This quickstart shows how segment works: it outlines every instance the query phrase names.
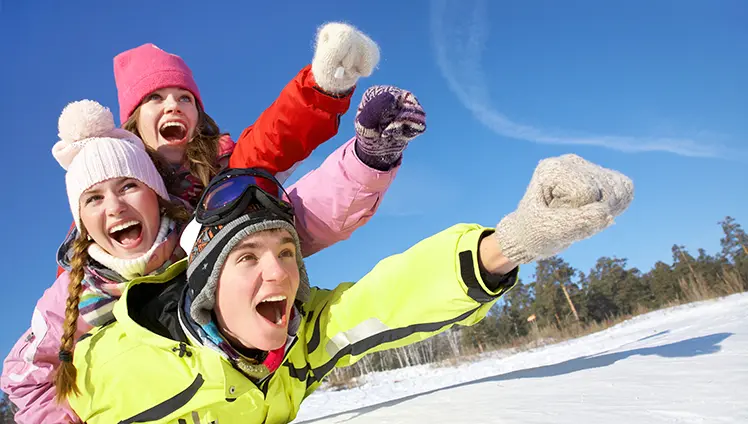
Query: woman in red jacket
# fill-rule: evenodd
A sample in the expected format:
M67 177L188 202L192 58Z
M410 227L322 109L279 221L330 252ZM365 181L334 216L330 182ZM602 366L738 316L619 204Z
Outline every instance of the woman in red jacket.
M190 69L179 56L166 52L150 43L122 52L114 58L114 73L117 89L122 127L136 134L144 141L171 194L194 206L207 182L221 169L227 166L238 168L253 167L265 169L283 182L293 169L317 147L337 134L340 118L348 109L355 86L361 76L369 76L379 61L379 47L367 36L352 26L341 23L328 23L319 29L312 63L304 67L254 123L245 129L235 144L205 111L198 87ZM425 131L425 113L412 93L390 86L370 88L365 94L357 112L356 135L327 158L339 164L313 170L302 178L304 183L289 187L290 201L304 211L299 220L303 254L307 256L345 239L372 217L399 169L402 152L410 140Z

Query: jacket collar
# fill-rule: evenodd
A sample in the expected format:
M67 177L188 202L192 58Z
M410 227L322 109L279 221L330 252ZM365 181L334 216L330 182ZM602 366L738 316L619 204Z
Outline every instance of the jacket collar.
M227 378L227 370L233 369L219 355L195 342L193 337L181 324L181 317L177 318L182 305L181 299L186 287L186 274L187 260L183 259L167 268L163 273L134 279L114 307L114 315L126 336L152 348L166 350L180 356L187 356L200 362L205 369L206 375L210 375L212 380L221 382L227 399L235 398L256 387L248 378ZM188 349L188 344L195 347Z
M162 322L158 318L168 315L168 309L177 310L175 306L182 288L186 285L186 275L187 259L185 258L169 266L162 273L136 278L129 283L120 300L115 304L113 312L115 318L129 336L142 340L146 343L159 346L173 346L175 341L183 341L184 336L179 329L169 327L167 323Z

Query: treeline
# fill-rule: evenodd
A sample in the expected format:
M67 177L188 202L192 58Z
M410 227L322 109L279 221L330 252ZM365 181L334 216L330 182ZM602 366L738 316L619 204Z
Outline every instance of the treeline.
M720 240L721 251L711 256L703 248L694 253L677 244L672 247L672 263L658 262L647 272L628 266L626 259L605 256L598 259L593 269L586 272L576 269L559 257L553 257L537 262L533 282L520 282L495 305L483 321L472 327L459 328L408 347L378 353L365 357L353 366L336 370L327 381L333 387L342 388L357 385L355 378L367 373L421 364L455 360L465 356L508 347L523 347L557 341L599 330L629 317L660 308L742 292L748 290L748 237L740 225L730 216L719 222L724 235Z
M10 402L6 394L0 391L0 424L16 424L13 418L16 410L15 406Z

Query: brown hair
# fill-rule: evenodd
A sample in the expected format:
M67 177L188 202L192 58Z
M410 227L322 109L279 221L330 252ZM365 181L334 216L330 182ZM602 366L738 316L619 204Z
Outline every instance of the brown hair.
M181 224L185 224L191 220L192 216L189 210L185 206L175 203L169 202L158 196L159 205L163 211L162 215L164 215L173 220Z
M220 169L217 160L219 139L224 135L214 120L201 108L200 104L196 103L198 114L198 121L193 138L187 144L186 153L188 165L191 174L200 180L205 187ZM176 188L178 183L170 165L160 156L156 150L144 143L157 169L162 176L169 192L177 192ZM137 120L140 110L139 105L122 127L142 138L137 129Z
M83 281L85 274L85 268L89 261L88 248L94 242L89 239L87 230L82 224L80 231L73 243L73 252L71 260L71 269L69 274L68 297L66 303L65 316L59 352L60 366L55 376L56 396L56 402L62 402L71 394L81 394L76 383L77 371L72 361L72 354L77 323L79 316L79 307L80 297L83 291ZM171 219L180 223L187 223L192 216L184 206L166 201L158 196L159 205L163 209L163 214Z

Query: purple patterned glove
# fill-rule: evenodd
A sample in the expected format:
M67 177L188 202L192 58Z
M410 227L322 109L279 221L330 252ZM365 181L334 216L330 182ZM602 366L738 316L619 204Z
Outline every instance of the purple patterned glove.
M425 120L426 116L422 107L416 98L411 92L392 86L372 86L364 92L355 120L356 140L355 146L357 155L366 165L379 170L386 171L398 164L403 151L411 140L421 134L426 130Z

